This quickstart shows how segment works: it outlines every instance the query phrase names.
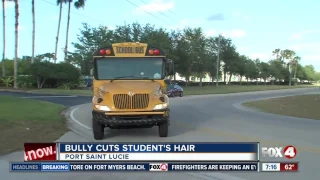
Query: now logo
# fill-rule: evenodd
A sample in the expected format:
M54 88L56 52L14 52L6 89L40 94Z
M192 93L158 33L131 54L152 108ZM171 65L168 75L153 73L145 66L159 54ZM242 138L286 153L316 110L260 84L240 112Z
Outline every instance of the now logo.
M286 146L285 148L281 147L262 147L261 152L264 158L265 157L274 157L278 158L285 157L289 159L296 157L297 153L297 151L295 147L293 146Z

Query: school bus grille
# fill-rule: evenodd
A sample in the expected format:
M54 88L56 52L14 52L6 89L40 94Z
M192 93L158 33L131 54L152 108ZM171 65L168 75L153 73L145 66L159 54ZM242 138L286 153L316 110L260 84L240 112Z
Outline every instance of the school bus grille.
M127 94L115 94L113 97L115 108L120 109L144 109L148 107L149 103L149 95L147 94L136 94L132 96L130 96Z

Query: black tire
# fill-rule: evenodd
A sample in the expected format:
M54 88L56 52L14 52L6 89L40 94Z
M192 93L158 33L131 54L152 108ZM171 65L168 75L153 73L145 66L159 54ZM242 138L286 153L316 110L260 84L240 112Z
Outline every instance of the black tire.
M158 125L159 129L159 137L168 137L168 134L169 126L168 122L164 123Z
M95 140L102 140L104 137L104 130L105 126L102 124L98 122L92 118L92 125L93 135Z
M180 97L183 97L183 92L180 92Z

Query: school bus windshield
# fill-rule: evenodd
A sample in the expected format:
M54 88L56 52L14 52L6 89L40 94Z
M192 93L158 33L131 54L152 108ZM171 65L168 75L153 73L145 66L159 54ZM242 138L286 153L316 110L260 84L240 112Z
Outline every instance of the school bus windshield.
M96 60L97 78L101 80L116 79L164 79L164 58L104 58Z

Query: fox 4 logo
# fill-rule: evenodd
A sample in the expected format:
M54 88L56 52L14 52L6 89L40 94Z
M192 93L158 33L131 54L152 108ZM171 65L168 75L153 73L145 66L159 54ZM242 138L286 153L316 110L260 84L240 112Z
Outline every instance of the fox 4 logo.
M293 146L286 146L285 148L281 147L262 147L262 153L263 157L269 156L267 157L273 157L280 158L285 157L289 159L296 157L297 153L297 151L295 147Z
M149 164L149 171L168 171L168 164L166 163L158 163L160 164L156 163L152 163L154 164Z

